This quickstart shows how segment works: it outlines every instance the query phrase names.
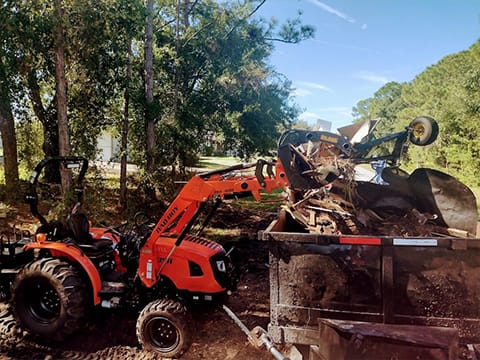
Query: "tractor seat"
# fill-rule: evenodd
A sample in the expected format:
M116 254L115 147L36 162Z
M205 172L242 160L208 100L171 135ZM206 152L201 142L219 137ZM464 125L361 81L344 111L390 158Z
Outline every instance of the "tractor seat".
M88 220L85 214L80 212L76 212L69 215L67 219L67 225L73 234L74 239L77 243L82 244L93 244L93 239L89 231L90 227Z
M67 219L67 225L73 234L73 237L77 244L83 251L87 253L96 252L105 248L112 246L112 241L108 239L103 239L94 241L89 231L90 230L90 226L86 215L80 212L76 212L69 215Z

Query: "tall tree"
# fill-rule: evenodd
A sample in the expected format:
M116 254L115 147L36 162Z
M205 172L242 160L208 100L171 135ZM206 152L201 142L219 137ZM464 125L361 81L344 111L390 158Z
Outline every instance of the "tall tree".
M130 138L129 155L141 154L142 165L148 163L149 173L157 160L159 165L178 163L184 167L201 151L206 136L212 134L226 146L246 156L259 150L263 151L273 144L279 128L295 117L296 111L289 97L290 84L266 64L274 41L296 42L312 36L311 28L303 27L298 20L290 21L283 28L255 16L257 10L266 0L250 0L242 2L167 0L68 0L20 2L7 1L15 10L22 26L9 28L11 34L17 33L14 50L19 64L16 75L23 87L15 96L14 110L18 109L20 100L29 99L30 105L22 116L22 122L32 119L30 108L43 125L46 155L57 155L59 150L59 133L64 140L66 131L70 131L69 142L73 153L95 158L95 135L110 125L119 125L124 103L128 38L132 40L130 96L131 107L128 133ZM63 10L64 19L68 25L63 27L64 76L68 89L68 98L56 84L61 84L61 58L54 55L60 54L59 10ZM130 30L129 26L138 27L141 18L142 31ZM156 57L140 56L154 52ZM144 24L152 22L152 31Z
M17 147L15 131L14 120L10 98L9 82L7 79L6 71L1 55L0 57L0 129L3 148L4 166L5 174L6 190L7 197L13 197L18 193L17 188L19 178L17 160Z
M146 153L146 167L147 171L152 172L155 170L155 132L154 128L155 124L153 109L154 95L154 80L153 57L153 24L154 4L154 0L146 0L146 8L147 12L145 26L144 60L145 76L145 121L146 131L145 135Z
M65 74L65 49L64 26L64 13L62 0L55 0L56 11L58 24L57 22L55 41L55 76L57 104L59 143L59 152L60 156L69 156L71 151L69 137L69 131L67 117L67 84ZM71 173L66 169L62 167L60 169L62 180L62 187L64 193L70 188L71 182Z
M431 116L437 120L440 128L440 133L436 142L426 147L410 147L405 167L410 170L416 167L431 167L446 171L469 184L478 186L480 175L480 133L478 125L480 109L479 91L480 87L480 41L477 41L470 49L454 54L449 55L416 76L411 82L403 84L395 90L396 87L389 87L390 91L385 92L385 86L376 92L374 97L359 102L354 109L354 115L359 118L379 116L396 119L392 122L387 120L386 124L395 125L388 128L381 129L384 133L393 131L406 126L413 118L423 115Z
M127 206L127 154L128 140L129 118L130 95L130 91L131 69L131 46L132 40L128 38L128 45L126 77L125 80L123 118L121 124L121 139L120 152L121 156L120 161L121 161L120 168L120 193L119 202L124 210Z
M7 1L0 9L0 108L0 129L3 148L4 174L6 186L6 193L8 198L13 198L17 192L19 177L17 157L17 146L13 110L15 93L18 89L15 79L16 61L13 48L11 46L15 40L15 35L11 30L17 23L13 16L12 5Z

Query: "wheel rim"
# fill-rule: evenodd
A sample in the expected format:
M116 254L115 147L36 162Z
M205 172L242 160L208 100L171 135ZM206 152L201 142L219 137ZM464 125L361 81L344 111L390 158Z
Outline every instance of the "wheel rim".
M27 295L30 300L26 306L29 313L38 321L42 323L49 323L53 321L58 317L61 307L61 302L57 291L49 283L39 282L32 287Z
M418 124L414 127L413 132L413 134L416 139L420 139L425 133L425 127L423 125L419 124Z
M159 315L148 320L145 326L146 334L149 341L155 348L162 352L169 352L175 349L178 345L180 341L180 335L178 330L174 324L168 319Z

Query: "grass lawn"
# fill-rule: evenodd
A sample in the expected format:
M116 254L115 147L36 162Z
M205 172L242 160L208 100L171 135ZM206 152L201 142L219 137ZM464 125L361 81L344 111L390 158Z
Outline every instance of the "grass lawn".
M198 164L198 167L210 169L214 170L223 168L238 164L243 162L238 158L234 157L201 157Z

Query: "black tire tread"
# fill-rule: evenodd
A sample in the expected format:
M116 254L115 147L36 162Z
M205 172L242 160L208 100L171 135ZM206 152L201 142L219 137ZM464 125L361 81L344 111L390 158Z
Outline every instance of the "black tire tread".
M87 293L85 283L74 268L69 264L59 259L53 258L43 258L26 265L17 276L12 286L12 304L16 319L21 325L36 335L40 335L54 341L61 341L82 327L85 323L87 304ZM60 297L64 305L65 311L64 315L60 321L53 325L51 330L41 334L37 334L31 329L34 327L29 324L29 319L24 318L21 314L23 305L21 301L22 296L17 291L21 291L22 283L33 276L45 276L60 289Z
M180 331L183 338L177 349L165 354L158 351L159 354L163 356L167 356L171 358L180 358L189 348L191 344L191 334L188 328L192 321L190 316L185 306L178 301L170 299L160 299L151 302L142 310L137 320L136 329L136 333L139 343L143 346L145 350L152 351L157 351L153 347L146 343L142 331L142 324L144 320L154 313L161 313L174 319L175 324Z

